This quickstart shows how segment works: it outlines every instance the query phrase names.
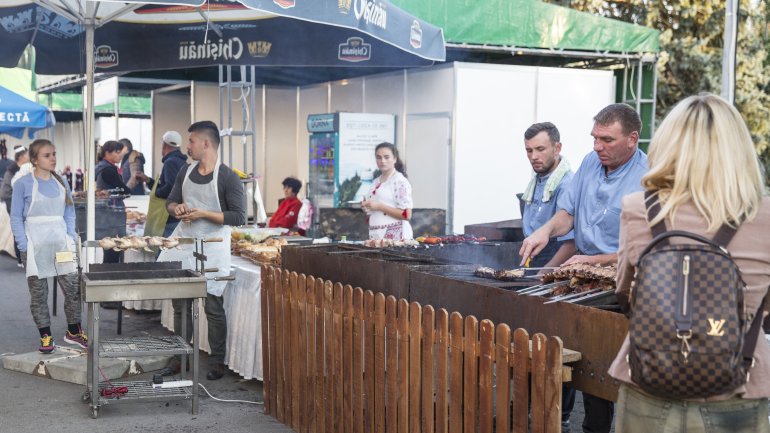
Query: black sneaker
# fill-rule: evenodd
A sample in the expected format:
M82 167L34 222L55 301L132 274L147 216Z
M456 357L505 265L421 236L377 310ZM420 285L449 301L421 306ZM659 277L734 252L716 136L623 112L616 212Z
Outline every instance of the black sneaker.
M206 377L209 380L217 380L222 378L225 372L225 368L224 364L215 364L211 365Z

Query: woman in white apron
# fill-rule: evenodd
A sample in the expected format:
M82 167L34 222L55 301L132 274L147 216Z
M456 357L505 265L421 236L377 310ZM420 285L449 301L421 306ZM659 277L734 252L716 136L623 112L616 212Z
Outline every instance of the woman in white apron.
M75 252L75 212L69 187L55 171L56 153L54 145L48 140L38 139L31 144L29 150L30 159L34 167L32 172L19 179L14 186L11 217L11 225L25 264L27 280L31 298L31 312L40 334L40 352L45 354L55 351L55 343L51 333L48 300L48 277L56 277L64 293L64 308L68 326L64 338L65 342L84 348L88 347L87 337L81 328L81 303L79 283L74 260L57 264L55 259L57 252Z
M411 185L405 176L404 163L400 160L397 148L392 143L380 143L375 150L376 162L381 175L372 182L372 187L362 202L362 209L367 213L369 229L369 239L379 239L408 240L413 238L412 226L409 222L413 206Z

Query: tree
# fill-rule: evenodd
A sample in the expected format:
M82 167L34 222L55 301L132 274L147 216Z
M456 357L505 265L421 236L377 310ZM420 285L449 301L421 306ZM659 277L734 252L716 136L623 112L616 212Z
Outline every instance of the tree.
M703 92L720 93L725 11L725 0L627 0L613 1L591 0L558 0L551 2L580 10L647 26L661 31L661 51L658 63L657 118L662 119L675 104L686 96ZM735 105L746 121L758 152L770 174L770 88L770 67L768 25L770 14L765 0L740 0L739 32L737 48Z

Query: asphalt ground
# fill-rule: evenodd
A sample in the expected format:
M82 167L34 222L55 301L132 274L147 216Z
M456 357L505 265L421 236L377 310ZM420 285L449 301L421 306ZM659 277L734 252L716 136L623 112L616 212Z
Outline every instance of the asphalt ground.
M92 419L89 405L83 402L84 386L7 370L0 368L0 433L108 432L112 433L135 432L234 432L287 433L293 431L263 413L263 405L218 402L209 397L201 389L198 415L191 415L191 400L105 405L100 408L97 419ZM39 344L39 335L29 311L29 297L24 270L16 266L16 260L5 254L0 254L0 358L4 356L35 351ZM221 380L206 381L207 363L206 353L202 352L199 369L201 382L214 397L231 400L262 401L262 382L255 380L246 380L230 370ZM123 336L142 335L169 335L168 331L160 325L160 313L140 314L133 310L126 310L123 316ZM101 309L101 338L115 337L117 311ZM61 340L66 329L66 322L63 310L63 296L58 296L58 315L52 318L52 332L56 340ZM49 306L53 297L49 294Z

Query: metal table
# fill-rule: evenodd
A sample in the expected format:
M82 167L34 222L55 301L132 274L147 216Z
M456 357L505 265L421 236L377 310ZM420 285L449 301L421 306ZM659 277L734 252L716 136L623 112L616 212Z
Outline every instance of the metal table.
M90 401L91 417L97 418L100 405L135 402L192 399L192 413L196 415L198 408L198 364L199 360L198 307L201 298L206 297L206 278L198 271L181 269L181 263L176 262L177 269L166 269L170 263L160 263L156 269L115 270L104 272L87 272L82 275L81 284L82 298L86 302L90 336L87 367L87 389L83 399ZM192 346L177 335L161 336L122 337L101 341L99 337L99 302L132 301L180 298L193 299L193 342ZM134 356L161 355L182 355L182 366L186 365L186 356L192 354L192 388L183 387L171 388L154 388L151 381L111 381L112 387L125 386L128 390L123 396L109 397L101 393L109 384L100 381L99 358L120 358ZM183 334L184 335L187 311L182 311Z

